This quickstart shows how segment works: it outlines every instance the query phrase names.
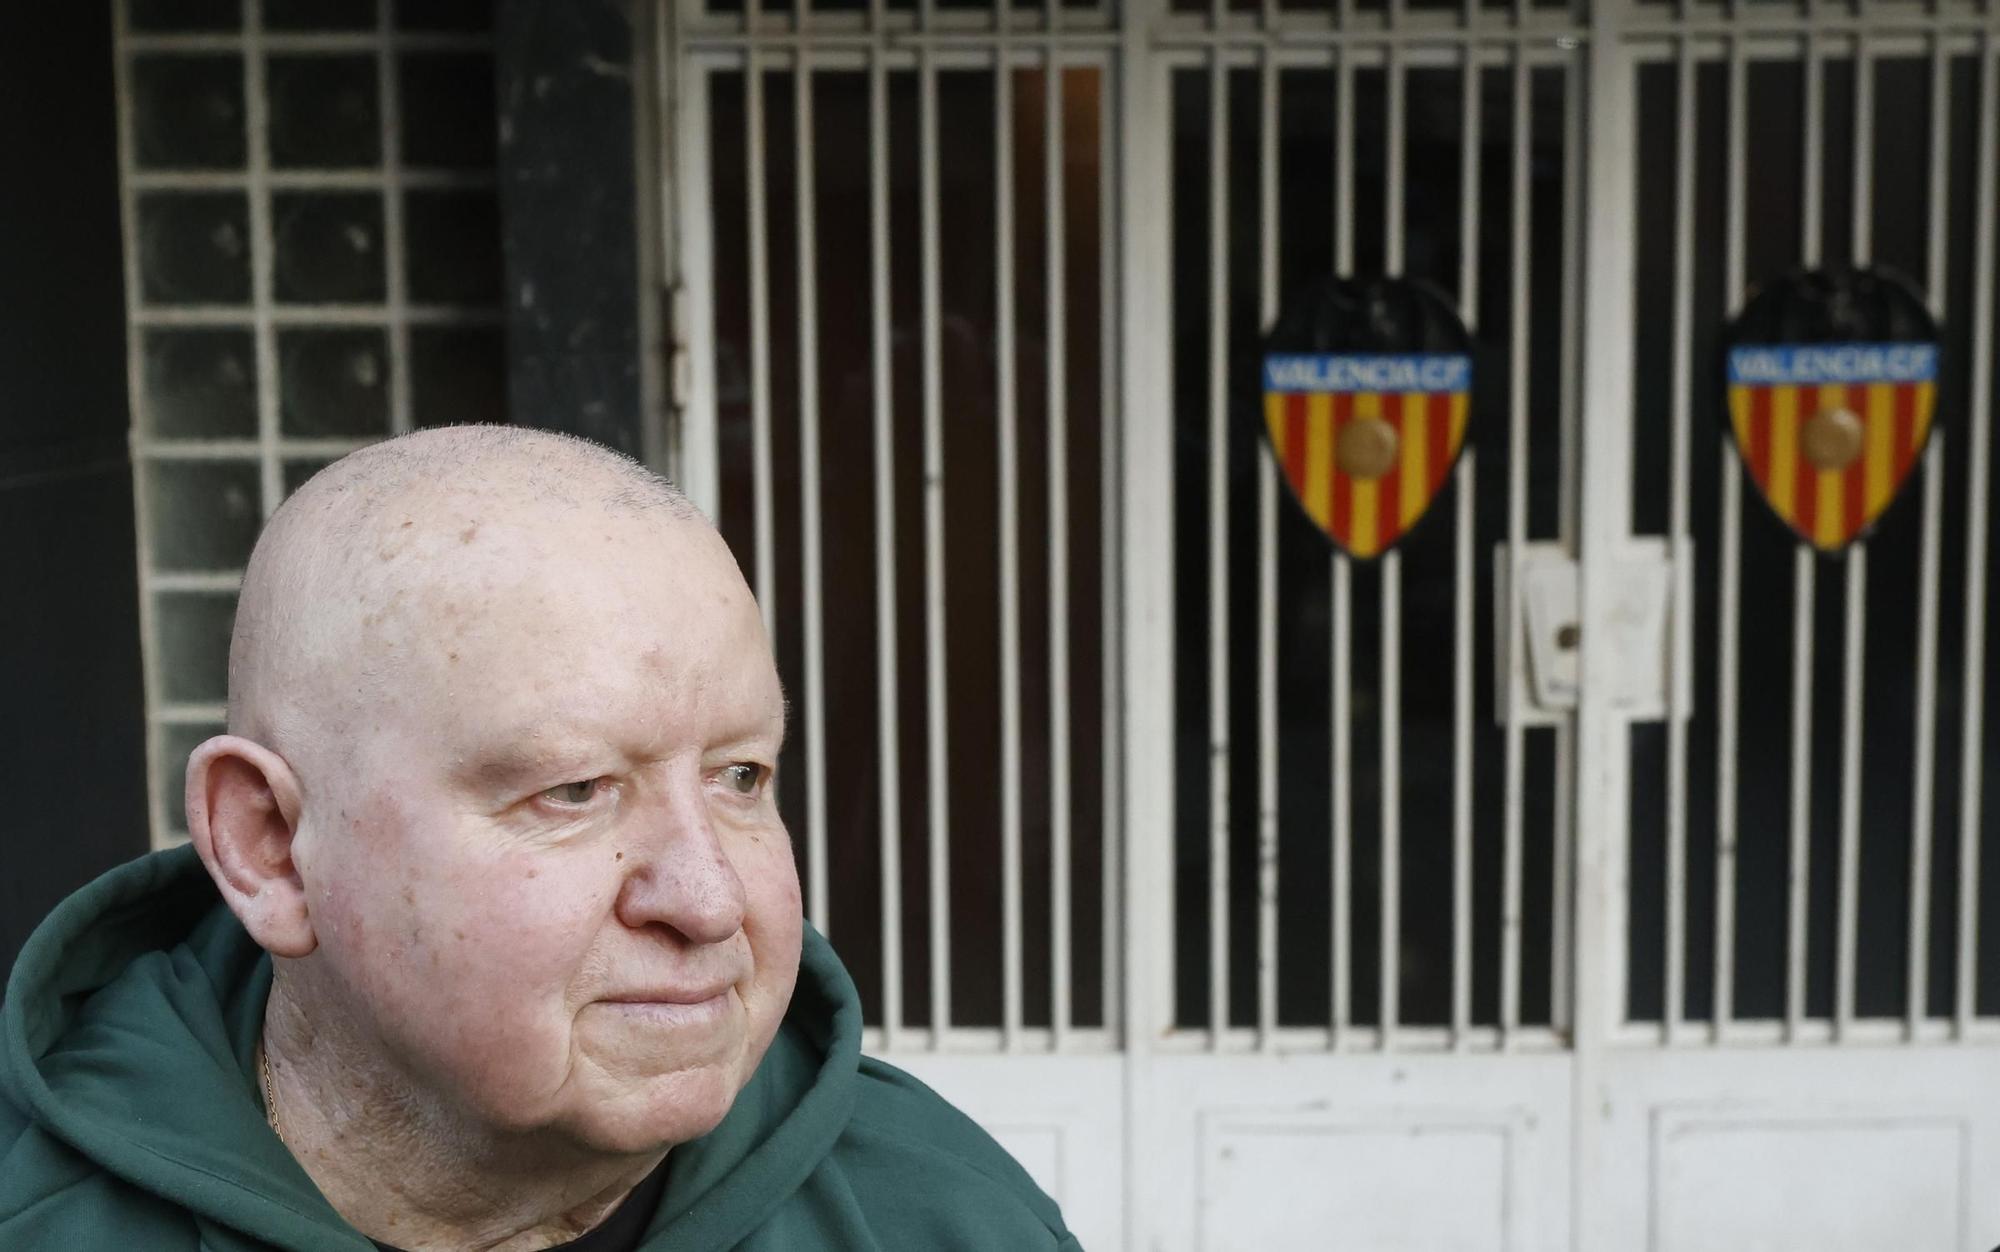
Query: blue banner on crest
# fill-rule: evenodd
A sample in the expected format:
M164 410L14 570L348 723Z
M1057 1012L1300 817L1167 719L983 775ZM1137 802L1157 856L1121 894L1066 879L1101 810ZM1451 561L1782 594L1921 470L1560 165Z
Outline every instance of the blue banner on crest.
M1348 354L1271 354L1264 357L1264 391L1286 393L1367 392L1415 392L1438 393L1462 392L1469 389L1471 362L1467 355L1444 353L1391 354L1383 353L1356 353Z
M1937 348L1935 344L1906 342L1793 345L1756 345L1733 348L1729 353L1728 374L1730 384L1760 386L1885 383L1925 383L1935 381L1937 369Z

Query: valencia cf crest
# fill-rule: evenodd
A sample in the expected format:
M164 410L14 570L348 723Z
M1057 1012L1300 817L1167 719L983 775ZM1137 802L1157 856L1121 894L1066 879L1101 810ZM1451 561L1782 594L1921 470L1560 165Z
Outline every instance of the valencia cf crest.
M1932 427L1938 375L1939 333L1921 300L1905 281L1879 270L1838 268L1794 274L1755 295L1731 328L1726 364L1730 419L1735 443L1752 480L1774 513L1803 541L1824 552L1837 551L1864 534L1894 501L1918 462Z
M1470 336L1443 297L1424 284L1405 279L1329 280L1301 294L1286 309L1264 343L1260 377L1263 429L1294 498L1310 519L1338 546L1358 559L1380 556L1410 532L1440 493L1464 442L1471 400Z

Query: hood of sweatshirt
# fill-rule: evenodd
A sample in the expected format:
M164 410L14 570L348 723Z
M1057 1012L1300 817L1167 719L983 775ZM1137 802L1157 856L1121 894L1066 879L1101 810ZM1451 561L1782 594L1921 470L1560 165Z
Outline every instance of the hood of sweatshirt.
M163 1205L190 1214L210 1245L227 1231L238 1245L373 1252L373 1244L342 1220L268 1128L253 1067L272 965L225 906L190 847L149 855L112 871L65 901L36 929L14 967L0 1013L0 1246L12 1246L10 1223L26 1234L39 1210L93 1169L128 1185L105 1194L157 1213ZM722 1122L710 1135L673 1149L667 1189L643 1245L647 1249L729 1247L789 1199L838 1141L854 1109L862 1015L853 985L825 940L808 928L796 993L773 1046Z

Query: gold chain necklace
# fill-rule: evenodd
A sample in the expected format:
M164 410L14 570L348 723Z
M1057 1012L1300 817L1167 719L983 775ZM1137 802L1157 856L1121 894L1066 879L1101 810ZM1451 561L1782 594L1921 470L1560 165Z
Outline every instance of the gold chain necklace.
M268 1050L260 1044L259 1053L266 1104L267 1118L282 1145L286 1144L277 1112Z

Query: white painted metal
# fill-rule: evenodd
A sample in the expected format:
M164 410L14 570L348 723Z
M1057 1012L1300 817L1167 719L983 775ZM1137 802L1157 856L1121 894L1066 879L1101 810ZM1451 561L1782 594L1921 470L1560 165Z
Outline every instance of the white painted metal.
M1595 1241L1579 1247L1645 1247L1670 1252L1757 1247L1873 1252L1879 1249L1983 1250L2000 1238L2000 1205L1986 1180L2000 1167L2000 1148L1987 1113L2000 1099L1991 1052L1959 1048L1926 1049L1918 1063L1900 1048L1627 1049L1618 1053L1620 1098L1604 1109L1603 1151L1625 1165L1602 1171L1595 1199L1604 1216Z
M1851 1029L1855 1014L1856 950L1859 902L1862 754L1863 659L1865 646L1866 546L1858 543L1849 551L1845 610L1840 811L1840 839L1835 976L1835 1017L1837 1034Z
M1257 680L1257 828L1258 868L1257 1009L1259 1034L1268 1048L1278 1026L1278 757L1279 749L1277 709L1278 651L1277 515L1279 504L1276 461L1259 457L1256 500L1258 569ZM1279 126L1278 71L1272 52L1267 48L1259 72L1259 148L1258 217L1260 246L1259 325L1270 326L1278 315L1280 258L1278 240ZM1264 0L1267 25L1275 13L1275 0Z
M1714 1019L1718 1036L1733 1016L1738 825L1737 779L1741 514L1742 484L1733 447L1727 436L1719 436L1721 498L1718 619L1716 816L1717 846L1715 925ZM1732 293L1744 287L1747 62L1741 38L1729 42L1726 110L1724 290Z
M1400 551L1392 550L1380 559L1379 752L1380 859L1379 864L1379 1037L1382 1050L1393 1050L1400 1019L1401 945L1401 865L1402 731L1401 656L1402 564ZM1399 48L1393 45L1386 50L1385 78L1384 269L1390 275L1401 275L1405 262L1405 138L1407 79Z
M1332 1043L1338 1049L1350 1030L1352 1010L1352 751L1352 623L1351 559L1342 551L1331 556L1330 588L1331 758L1331 883ZM1334 251L1336 272L1351 273L1353 261L1355 189L1354 63L1343 47L1335 64ZM1352 0L1342 0L1343 21L1350 17Z
M1007 29L1012 0L998 0L993 10L998 39L993 72L995 249L997 392L996 400L1000 633L1000 804L1002 901L1003 1030L1011 1040L1018 1036L1023 1019L1021 744L1021 679L1019 529L1018 353L1016 343L1016 302L1014 192L1015 155L1013 69Z
M1794 590L1791 755L1790 838L1786 1018L1794 1035L1805 1018L1810 899L1811 800L1811 750L1813 711L1814 606L1816 593L1816 566L1811 548L1798 546L1794 555ZM1823 63L1819 41L1808 36L1803 42L1804 74L1803 125L1801 150L1801 265L1818 266L1822 249Z
M768 636L775 639L777 615L775 536L775 502L772 436L769 304L770 275L766 143L765 71L763 59L753 47L745 56L745 150L750 346L749 377L752 431L754 535L753 584ZM757 30L761 0L745 0L746 26Z
M1467 448L1455 473L1456 507L1454 557L1452 892L1452 930L1451 1021L1457 1045L1463 1048L1472 1017L1473 882L1472 849L1473 825L1473 601L1475 593L1474 545L1475 452ZM1457 281L1458 309L1470 332L1478 333L1479 182L1482 114L1479 66L1468 44L1462 74L1460 108L1460 268ZM1468 0L1467 23L1476 11Z
M679 484L710 520L721 518L720 457L716 364L713 354L695 350L695 346L715 342L715 284L690 278L714 272L712 219L707 209L711 194L709 93L704 75L679 72L680 56L674 22L664 14L656 25L656 88L663 101L672 100L671 113L658 128L672 137L667 167L677 171L671 185L659 189L659 203L672 206L671 233L662 242L663 270L672 276L675 303L673 356L668 367L670 400L674 404L679 447L672 449Z
M895 545L896 519L894 424L890 342L892 322L889 255L888 76L880 48L872 52L869 70L869 158L871 378L873 395L877 664L878 784L884 1048L896 1051L904 1019L901 831L902 827L899 639ZM875 28L880 31L885 10L884 0L871 0Z
M1923 501L1915 707L1908 957L1906 968L1908 1038L1914 1041L1928 1014L1936 726L1942 485L1944 438L1935 433L1925 454L1921 487ZM1942 34L1933 38L1929 68L1929 201L1926 291L1931 315L1943 319L1947 276L1946 261L1949 128L1948 87L1950 64Z
M1126 743L1125 689L1120 664L1127 655L1122 627L1125 561L1130 557L1120 527L1126 514L1120 489L1125 465L1121 395L1132 395L1119 371L1134 352L1121 352L1120 318L1112 310L1122 308L1123 271L1114 239L1122 237L1117 223L1121 205L1111 139L1118 114L1111 72L1101 68L1097 74L1099 200L1098 253L1100 261L1100 468L1100 643L1099 660L1103 750L1100 788L1101 994L1106 1029L1118 1034L1125 1019L1126 997L1119 993L1121 972L1134 983L1133 965L1122 961L1125 938L1137 929L1121 874L1129 859L1122 852L1126 817L1123 762L1118 747ZM1126 169L1136 163L1137 141L1118 146ZM1141 256L1145 235L1125 234L1125 246ZM1170 206L1148 215L1156 221L1170 212Z
M1784 1043L1942 1043L1944 1023L1928 1023L1914 971L1928 969L1912 953L1913 997L1908 1023L1857 1019L1853 1001L1859 791L1843 793L1838 1011L1816 1020L1804 1008L1806 850L1810 767L1810 653L1795 648L1791 917L1785 1017L1777 1023L1739 1022L1734 1007L1737 710L1745 693L1734 640L1742 619L1740 471L1724 443L1718 558L1721 563L1714 1028L1700 1033L1730 1047L1693 1054L1680 1030L1690 975L1687 966L1690 804L1685 719L1694 709L1685 684L1696 646L1688 570L1697 559L1685 476L1700 459L1693 388L1706 385L1693 351L1694 66L1726 60L1725 288L1733 301L1743 288L1746 133L1751 125L1741 90L1751 55L1773 55L1766 27L1683 3L1685 22L1664 21L1635 5L1602 5L1581 57L1532 33L1541 17L1523 7L1504 35L1462 33L1402 7L1321 30L1304 14L1126 12L1123 24L1069 29L1071 14L884 12L878 0L871 28L843 26L848 14L815 14L814 64L868 69L917 65L924 299L927 632L936 631L942 608L941 422L948 419L938 371L938 73L941 68L991 68L1011 40L1042 70L1049 409L1051 744L1065 742L1065 614L1056 608L1067 552L1058 428L1068 401L1059 381L1064 326L1060 125L1063 56L1116 68L1106 73L1103 141L1117 195L1105 197L1105 472L1118 491L1104 493L1107 577L1116 569L1117 603L1106 597L1105 743L1114 746L1131 787L1104 779L1105 796L1115 802L1126 839L1122 851L1104 834L1107 991L1129 1031L1077 1029L1068 1021L1067 803L1051 813L1052 987L1057 991L1049 1030L1024 1027L1019 949L1019 830L1005 855L1009 915L1003 946L1008 960L1005 1020L999 1026L885 1030L869 1044L914 1057L923 1048L994 1054L936 1059L938 1082L960 1095L1036 1168L1079 1141L1012 1126L1004 1096L1030 1080L1029 1061L1078 1062L1093 1048L1123 1049L1100 1070L1088 1109L1109 1110L1122 1130L1116 1181L1100 1176L1098 1196L1119 1196L1112 1239L1135 1247L1190 1247L1256 1231L1263 1214L1296 1223L1324 1202L1336 1226L1371 1247L1366 1224L1381 1210L1403 1214L1403 1232L1467 1209L1422 1190L1430 1176L1456 1177L1460 1198L1500 1177L1498 1220L1472 1246L1642 1246L1650 1228L1631 1226L1632 1196L1654 1196L1664 1237L1690 1239L1671 1179L1646 1174L1661 1142L1633 1137L1665 1124L1709 1133L1678 1104L1719 1092L1727 1113L1755 1109L1738 1078L1756 1065L1736 1055L1758 1047L1774 1054ZM1494 1022L1475 1021L1471 994L1474 743L1470 725L1474 457L1457 469L1454 601L1451 1017L1445 1026L1404 1021L1400 1006L1401 568L1394 558L1381 563L1382 701L1376 710L1355 709L1350 615L1354 574L1340 557L1331 567L1332 1009L1326 1026L1286 1027L1278 973L1276 510L1282 503L1269 459L1260 458L1255 480L1257 591L1254 637L1230 640L1226 520L1246 484L1231 484L1219 455L1196 481L1175 483L1169 343L1173 212L1199 212L1216 244L1229 236L1230 69L1257 72L1258 312L1265 321L1276 311L1277 86L1293 66L1333 66L1335 249L1338 270L1353 262L1355 72L1380 67L1386 102L1385 251L1392 271L1401 267L1406 72L1433 64L1510 70L1513 237L1509 242L1514 368L1505 451L1509 551L1527 548L1529 248L1532 69L1560 65L1565 81L1564 264L1586 261L1576 294L1565 292L1561 538L1580 555L1583 695L1574 732L1557 724L1555 778L1573 797L1558 797L1555 844L1555 1029L1522 1023L1525 804L1522 728L1517 716L1503 746L1502 1009ZM1645 714L1628 696L1637 686L1624 617L1646 613L1656 543L1631 536L1632 221L1637 170L1648 155L1617 141L1635 134L1637 61L1662 54L1676 62L1681 141L1675 188L1674 393L1670 477L1671 555L1683 576L1658 582L1672 619L1663 639L1677 679L1658 685L1664 707ZM1175 768L1175 599L1201 585L1199 566L1177 590L1174 565L1175 490L1204 495L1213 526L1196 540L1211 588L1207 653L1209 810L1194 822L1208 862L1209 973L1188 1024L1174 1015L1173 792L1164 782ZM1626 1022L1628 725L1635 716L1669 715L1667 1022ZM1382 736L1380 1026L1356 1028L1351 1020L1352 718L1372 715ZM1233 1026L1229 980L1231 707L1254 700L1257 870L1255 1023ZM1174 205L1168 193L1171 71L1182 66L1208 85L1208 203ZM1198 410L1212 448L1228 441L1230 275L1224 251L1212 246L1203 276L1212 300ZM946 937L950 882L942 873L944 752L933 735L931 789L934 940ZM1858 728L1863 583L1849 575L1844 758ZM1460 285L1469 318L1477 314L1477 178L1465 178ZM1872 1089L1867 1116L1901 1117L1890 1105L1925 1102L1928 1081L1888 1081ZM1463 170L1477 172L1480 105L1475 78L1460 101ZM944 726L943 640L926 638L932 728ZM997 186L1011 177L1013 109L998 109ZM1797 571L1799 642L1810 646L1812 558ZM1250 645L1255 685L1231 687L1230 643ZM1940 20L1920 26L1932 54L1970 31ZM1010 275L1012 195L997 201L1002 225L994 248ZM1323 1182L1361 1160L1357 1181L1378 1207ZM1918 672L1936 666L1935 622L1919 625ZM1829 1049L1811 1068L1830 1084L1854 1048ZM1798 1085L1792 1103L1825 1121L1825 1091ZM1466 1128L1504 1146L1497 1158L1464 1153ZM1935 688L1919 696L1918 773L1924 774L1926 708L1935 712ZM1970 976L1961 962L1962 1034L1975 1037ZM933 993L949 999L948 963L932 943ZM1078 1201L1071 1166L1046 1175L1070 1206ZM1869 28L1869 55L1888 55L1903 35ZM1012 373L1014 317L1002 317L1002 377ZM1003 615L1016 612L1018 566L1003 571ZM1018 473L1017 449L998 458L1003 494ZM1835 1152L1841 1132L1800 1144L1800 1153ZM1982 124L1991 138L1991 72L1982 72ZM1436 1134L1420 1160L1391 1145ZM1018 755L1000 802L1019 804ZM1983 207L1993 200L1991 162L1980 162ZM1968 1161L1991 1152L1976 1124ZM878 481L888 482L891 452L878 446ZM1018 699L1019 655L1002 689ZM1297 1224L1263 1231L1268 1244L1297 1231ZM1940 476L1936 442L1927 456L1928 479ZM1836 56L1849 45L1827 40L1813 52ZM1943 507L1926 483L1926 519ZM1527 615L1511 611L1503 619L1518 633ZM1913 860L1912 893L1929 874ZM879 408L879 444L894 425ZM996 103L1008 100L1012 84L995 82ZM1028 1059L1022 1050L1054 1049L1058 1056ZM1285 1209L1275 1194L1310 1197ZM1934 183L1943 141L1933 134ZM1002 740L1018 753L1018 724ZM1990 272L1991 228L1981 225Z
M1974 351L1970 371L1971 378L1965 592L1965 653L1962 688L1969 693L1985 690L1986 575L1993 373L1991 355ZM1962 704L1959 827L1958 955L1954 1013L1960 1038L1966 1037L1977 1014L1978 905L1982 871L1980 831L1984 768L1982 703L1968 698ZM1994 160L1980 160L1976 174L1972 343L1991 343L1994 322L1996 175ZM1979 46L1979 91L1978 152L1991 155L2000 139L2000 67L1995 63L1996 36L1989 31Z
M1175 500L1170 339L1172 308L1172 224L1175 213L1195 211L1159 194L1171 177L1170 132L1139 120L1171 116L1171 90L1150 33L1166 12L1166 0L1133 0L1124 7L1115 111L1106 111L1107 152L1116 138L1119 352L1105 369L1120 380L1121 435L1119 596L1124 612L1118 637L1123 707L1123 816L1122 987L1125 1057L1123 1088L1124 1159L1128 1164L1121 1233L1126 1247L1139 1248L1176 1201L1172 1174L1142 1167L1169 1131L1153 1088L1161 1078L1154 1053L1174 1010L1173 964L1159 955L1174 950L1175 863L1164 833L1174 829L1175 805L1169 788L1156 783L1173 775L1175 760L1174 544ZM1127 314L1141 308L1156 312L1149 323Z
M1867 544L1858 542L1847 557L1841 754L1840 829L1835 988L1836 1033L1850 1031L1855 1017L1856 950L1859 907L1860 844L1867 561ZM1872 256L1873 120L1873 65L1865 39L1857 39L1854 60L1855 84L1852 146L1852 202L1851 251L1857 264L1866 264Z
M1209 687L1210 798L1209 803L1209 1028L1211 1045L1217 1048L1228 1025L1229 919L1229 790L1230 774L1228 657L1229 653L1228 574L1228 386L1228 77L1223 57L1213 56L1209 72L1209 232L1208 446L1210 450L1208 491ZM1215 0L1215 21L1221 22L1222 0Z
M1627 726L1619 711L1598 692L1616 680L1618 661L1610 636L1621 607L1610 598L1630 530L1628 495L1631 478L1630 380L1634 338L1634 274L1630 260L1637 163L1626 137L1636 134L1636 76L1622 44L1626 8L1613 4L1594 9L1586 85L1593 134L1621 137L1591 146L1584 239L1581 402L1585 433L1579 453L1580 659L1583 690L1578 712L1573 982L1573 1124L1570 1145L1570 1246L1578 1252L1621 1246L1607 1237L1605 1216L1593 1201L1605 1169L1603 1112L1610 1098L1609 1037L1626 1004L1626 845L1619 833L1629 818Z
M939 215L937 70L931 49L922 46L918 63L919 117L921 312L924 500L926 708L929 892L930 1015L934 1030L942 1036L951 1026L948 756L945 623L944 618L944 496ZM929 16L934 0L920 0L925 16Z
M1051 1019L1057 1050L1064 1048L1072 1010L1071 762L1070 731L1068 454L1064 159L1064 70L1052 45L1043 61L1043 117L1046 388L1046 427L1045 450L1048 506L1047 579L1048 600L1049 800L1051 883ZM1060 23L1060 6L1051 0L1046 19L1052 31Z
M1560 388L1558 422L1560 441L1558 509L1560 543L1573 559L1577 551L1577 503L1580 456L1581 326L1585 145L1583 71L1577 57L1562 62L1564 113L1562 262L1566 269L1560 312ZM1551 950L1551 1023L1561 1029L1571 1024L1573 894L1575 827L1573 817L1576 789L1575 721L1570 718L1555 727Z
M793 65L795 201L795 249L801 263L797 266L800 514L805 688L804 728L805 750L808 917L823 934L830 935L825 749L825 598L823 592L818 315L816 173L814 154L813 66L808 52L801 48Z
M1692 560L1689 489L1693 363L1693 268L1696 67L1689 40L1681 40L1676 65L1675 212L1668 542L1677 576ZM1685 996L1687 837L1687 705L1683 683L1670 683L1667 721L1665 962L1662 1024L1666 1038L1671 1039L1683 1016ZM1677 673L1685 673L1692 663L1693 607L1685 595L1686 578L1674 577L1667 624L1671 661Z
M1507 580L1505 617L1509 659L1523 656L1528 645L1523 633L1521 558L1527 542L1528 382L1530 226L1530 70L1524 58L1517 57L1512 68L1510 195L1511 206L1509 387L1508 392L1508 483L1507 522L1509 573ZM1521 903L1523 886L1523 728L1518 703L1509 698L1503 708L1503 816L1500 1022L1504 1033L1520 1026Z

